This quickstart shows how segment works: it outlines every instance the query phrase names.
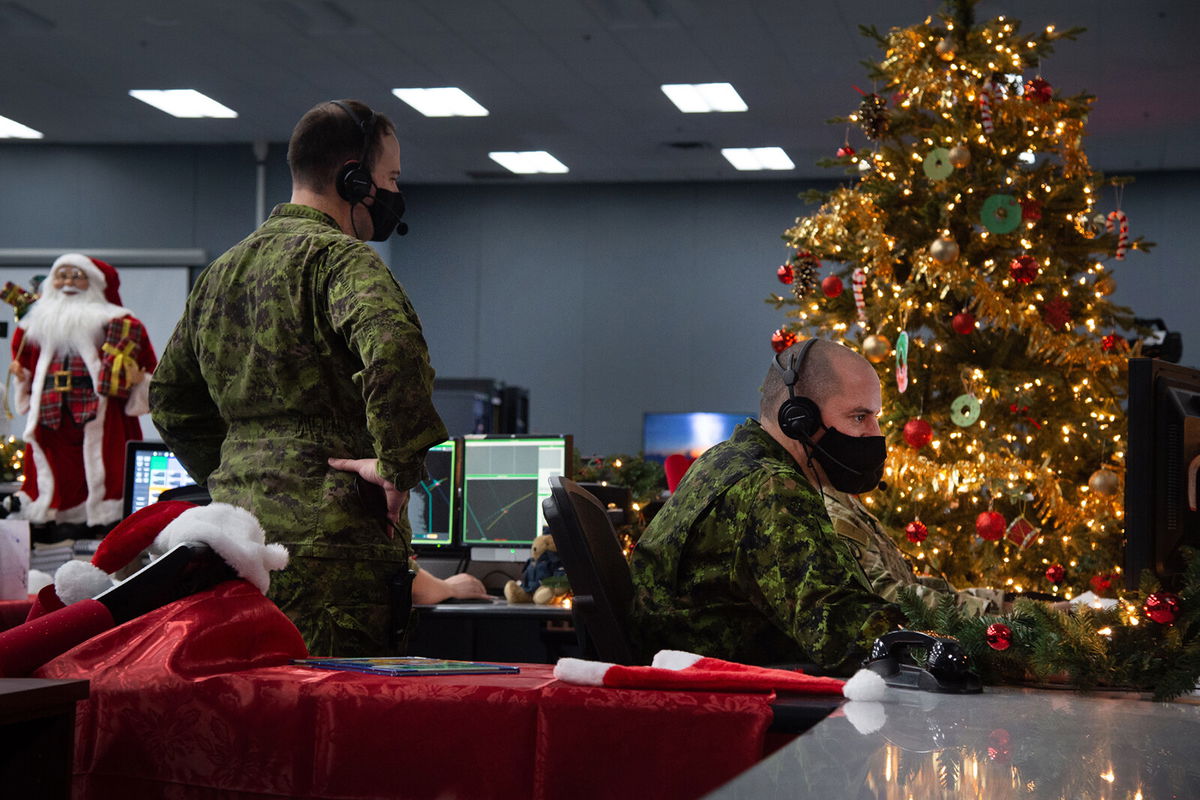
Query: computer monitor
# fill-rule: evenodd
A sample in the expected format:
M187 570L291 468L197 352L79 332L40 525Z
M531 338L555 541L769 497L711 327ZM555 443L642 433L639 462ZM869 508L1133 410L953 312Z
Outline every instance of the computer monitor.
M1129 360L1128 427L1125 500L1125 574L1127 588L1136 589L1142 570L1151 569L1167 587L1175 588L1184 567L1179 549L1183 545L1200 548L1200 513L1197 494L1200 469L1200 371L1155 359L1135 358Z
M542 500L550 496L548 478L553 475L571 477L572 441L571 436L529 435L466 436L463 441L462 474L462 543L472 548L472 559L480 561L523 561L529 557L529 547L546 525L542 510Z
M456 440L448 440L435 446L428 451L425 458L427 477L411 490L409 496L408 515L412 530L412 545L423 550L447 548L454 544L454 520L457 507L456 484L459 456L459 449Z
M161 442L131 441L126 444L126 456L124 477L123 516L128 515L156 501L161 493L172 488L196 485L168 446Z
M702 412L675 413L646 412L644 416L643 433L643 454L645 458L663 462L669 455L678 454L694 459L710 447L729 438L736 426L755 414Z

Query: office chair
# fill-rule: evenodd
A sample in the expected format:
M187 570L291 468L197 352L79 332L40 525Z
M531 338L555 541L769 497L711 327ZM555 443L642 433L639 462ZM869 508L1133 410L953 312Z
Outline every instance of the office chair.
M605 508L593 495L571 480L555 476L549 479L551 496L543 501L543 511L574 594L572 609L576 628L585 657L618 664L633 664L633 656L627 633L627 622L633 596L633 586L629 567Z

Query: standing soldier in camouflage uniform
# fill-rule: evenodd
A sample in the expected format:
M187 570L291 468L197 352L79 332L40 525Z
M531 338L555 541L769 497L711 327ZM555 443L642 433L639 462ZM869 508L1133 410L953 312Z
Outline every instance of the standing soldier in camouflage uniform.
M839 674L854 671L876 637L904 622L898 607L878 596L846 539L836 534L823 501L822 486L858 494L875 487L881 476L886 453L877 418L882 406L879 379L870 364L855 352L829 341L809 340L781 354L764 379L759 422L747 419L728 440L708 450L692 465L667 505L657 514L634 550L632 561L635 595L632 613L635 646L644 660L661 648L675 648L748 663L810 662Z
M385 264L363 240L384 241L396 228L405 205L395 185L400 171L399 147L391 121L355 100L326 102L309 111L295 127L287 154L294 182L291 203L278 205L258 230L216 260L198 279L153 380L149 397L155 424L195 480L207 486L214 499L247 508L259 518L271 541L284 543L292 554L289 567L272 582L270 597L294 620L314 655L381 655L389 652L390 584L397 575L407 575L411 551L403 490L418 483L426 450L448 437L431 399L433 372L416 312ZM384 488L391 525L370 508L371 483ZM462 574L447 593L484 594L482 583ZM446 584L420 571L413 594L431 581Z

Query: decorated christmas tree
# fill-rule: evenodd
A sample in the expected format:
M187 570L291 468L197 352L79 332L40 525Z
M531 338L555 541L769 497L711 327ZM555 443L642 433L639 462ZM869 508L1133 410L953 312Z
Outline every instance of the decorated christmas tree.
M863 497L921 569L945 577L957 587L989 586L1068 599L1088 589L1111 596L1120 582L1126 359L1138 351L1131 312L1109 300L1127 257L1148 244L1132 237L1120 204L1124 181L1105 178L1091 169L1084 148L1085 123L1094 98L1086 94L1067 96L1048 80L1054 44L1079 35L1080 29L1022 32L1019 22L1001 17L977 24L972 0L956 0L940 16L886 34L863 28L882 47L883 59L870 67L875 87L845 121L846 137L829 165L849 170L848 183L813 198L822 205L784 234L793 254L777 273L790 290L769 298L790 317L771 339L778 352L800 337L815 335L843 342L876 363L883 385L884 429L890 449L885 488Z

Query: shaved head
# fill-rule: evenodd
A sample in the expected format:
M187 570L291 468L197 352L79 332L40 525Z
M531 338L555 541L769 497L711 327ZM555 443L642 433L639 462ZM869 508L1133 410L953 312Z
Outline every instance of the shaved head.
M794 390L795 395L809 397L822 409L830 397L842 391L844 379L847 375L866 370L875 375L874 369L866 359L848 347L823 339L815 339L799 368ZM801 350L809 340L798 342L779 354L769 368L762 385L762 396L760 400L760 420L775 420L779 409L788 396L788 391L781 366L787 368L799 355Z

